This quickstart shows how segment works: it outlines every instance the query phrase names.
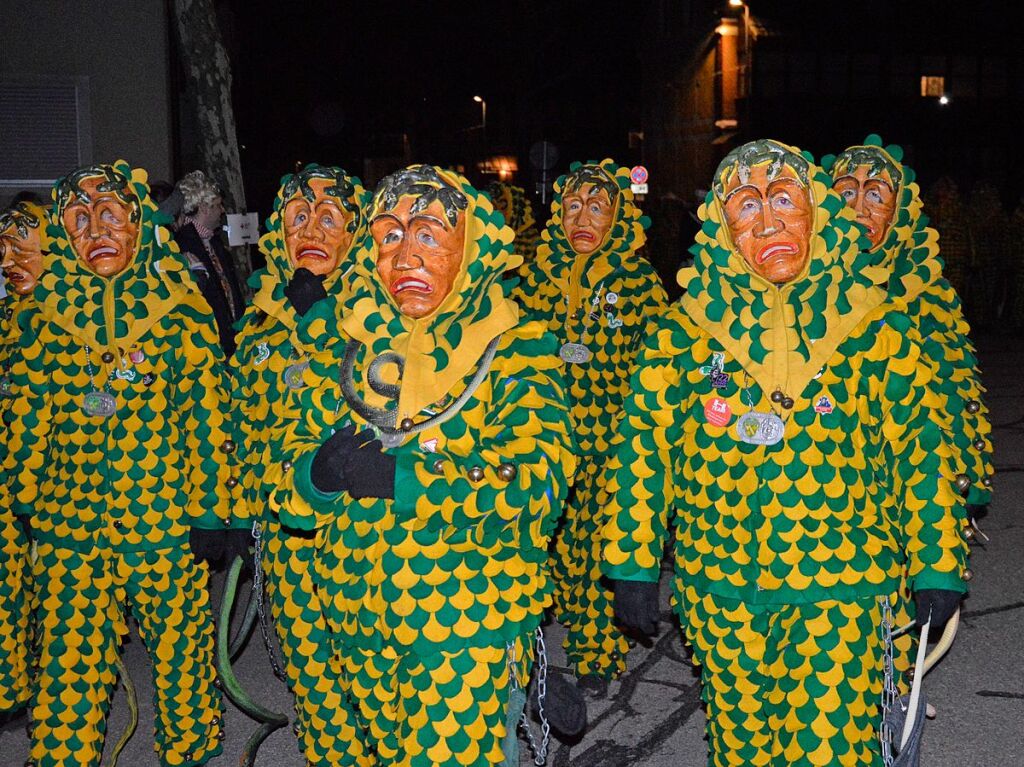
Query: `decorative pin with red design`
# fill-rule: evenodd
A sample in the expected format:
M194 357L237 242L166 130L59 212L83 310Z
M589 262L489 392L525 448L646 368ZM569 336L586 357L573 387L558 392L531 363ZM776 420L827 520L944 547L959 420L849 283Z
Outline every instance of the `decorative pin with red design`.
M823 414L831 414L834 408L833 404L828 396L824 395L819 397L814 406L815 413Z
M731 409L727 401L719 397L713 397L706 403L704 411L706 419L710 424L717 426L724 426L728 425L731 419L732 415Z

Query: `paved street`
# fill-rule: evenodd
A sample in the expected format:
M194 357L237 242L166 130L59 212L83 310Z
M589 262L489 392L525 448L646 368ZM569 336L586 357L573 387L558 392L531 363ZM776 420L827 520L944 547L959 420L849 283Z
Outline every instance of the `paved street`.
M951 652L927 678L924 689L939 715L926 726L922 767L1018 767L1024 764L1024 525L1021 518L1024 483L1024 345L1020 341L992 339L982 343L981 357L995 431L997 473L996 498L981 526L992 540L973 549L972 568L976 574L964 610L961 631ZM705 764L704 720L696 677L667 608L667 584L663 578L664 618L662 631L649 648L639 647L629 656L630 673L610 687L608 699L592 705L586 737L574 745L553 742L548 764L558 767L699 767ZM148 664L137 636L127 646L125 656L139 689L141 717L139 731L119 761L125 767L156 767L158 763L151 749L152 708ZM257 631L235 668L246 687L265 705L278 711L291 711L287 691L273 676ZM262 767L302 767L291 730L281 730L270 737L261 750L256 764ZM234 765L254 724L229 705L225 754L211 765ZM27 741L21 728L0 734L0 765L20 765L27 754ZM118 691L111 718L109 746L121 735L128 715L123 691ZM563 665L560 627L547 628L552 664Z

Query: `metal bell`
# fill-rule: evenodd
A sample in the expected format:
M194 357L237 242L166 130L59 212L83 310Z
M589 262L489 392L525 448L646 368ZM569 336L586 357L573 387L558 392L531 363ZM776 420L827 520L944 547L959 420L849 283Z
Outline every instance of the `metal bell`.
M772 402L777 404L782 402L785 397L781 390L777 389L770 394L770 399Z
M966 409L968 413L974 414L979 412L981 407L980 403L976 400L969 400L966 404Z
M973 442L973 447L977 450L983 450L985 447L985 441L979 438Z
M220 447L221 452L226 454L230 454L234 452L236 448L235 444L232 440L228 439L223 442Z
M517 475L517 470L516 466L510 463L503 463L498 466L497 473L500 479L507 482L513 481Z
M412 418L404 418L400 423L400 429L405 432L410 432L415 425L415 423Z
M965 568L963 572L962 577L965 582L970 582L973 578L973 572L970 568Z
M293 463L289 460L285 460L281 462L283 471L289 471L293 468Z
M784 409L789 410L793 408L795 403L793 399L789 397L784 397L781 401L781 405Z
M483 479L484 475L484 470L480 467L476 466L471 468L467 471L467 475L471 481L477 482Z
M434 473L439 474L443 473L445 463L443 458L439 458L434 461L432 465L432 469Z
M992 484L992 474L983 478L982 483L986 488L991 488Z
M965 474L958 474L955 479L955 484L956 488L962 495L966 495L970 489L972 483L969 477Z
M231 489L235 488L238 484L238 480L234 477L230 477L226 480L225 484L227 488Z
M105 351L101 354L101 358L103 362L109 364L113 362L115 358L114 354L109 351Z
M963 536L965 540L970 541L975 538L975 531L973 527L967 526L963 532Z

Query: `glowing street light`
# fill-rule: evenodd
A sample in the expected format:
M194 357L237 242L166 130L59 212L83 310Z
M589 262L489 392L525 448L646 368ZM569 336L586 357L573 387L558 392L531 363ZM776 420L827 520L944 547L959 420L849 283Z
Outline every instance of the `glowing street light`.
M744 7L744 0L729 0L730 7L737 8Z
M939 99L939 104L942 105L947 105L950 101L949 97L947 95L943 94Z
M474 101L481 104L482 114L482 120L481 127L485 129L486 127L486 102L480 95L476 95L472 97Z

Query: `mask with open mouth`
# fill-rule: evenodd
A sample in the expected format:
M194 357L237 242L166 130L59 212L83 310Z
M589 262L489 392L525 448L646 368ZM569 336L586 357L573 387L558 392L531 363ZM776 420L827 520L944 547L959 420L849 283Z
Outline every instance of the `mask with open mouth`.
M614 220L615 206L618 196L617 186L601 169L592 165L583 165L566 178L562 201L563 226L567 240L575 252L581 255L588 255L598 249L605 240Z
M27 203L20 203L0 215L0 263L8 288L17 295L24 296L32 292L43 272L42 242L46 219L45 211L41 207Z
M351 188L342 188L338 178L330 175L326 169L323 177L312 177L285 203L283 215L285 244L293 269L304 268L316 275L327 275L335 270L352 243L357 211L350 209L346 204L352 193Z
M138 199L130 189L127 180L96 175L75 175L64 182L69 191L61 190L60 221L67 232L76 255L88 270L102 277L112 277L124 271L134 259L138 241L140 212Z
M836 158L832 172L834 179L834 189L843 197L845 204L856 212L858 223L864 226L872 249L880 247L888 234L896 211L901 172L880 147L861 146L848 149Z
M722 205L733 245L753 273L774 284L783 284L791 281L803 272L807 262L813 223L813 206L806 178L805 161L800 156L790 155L770 142L753 142L741 148L740 153L723 161L716 192Z

